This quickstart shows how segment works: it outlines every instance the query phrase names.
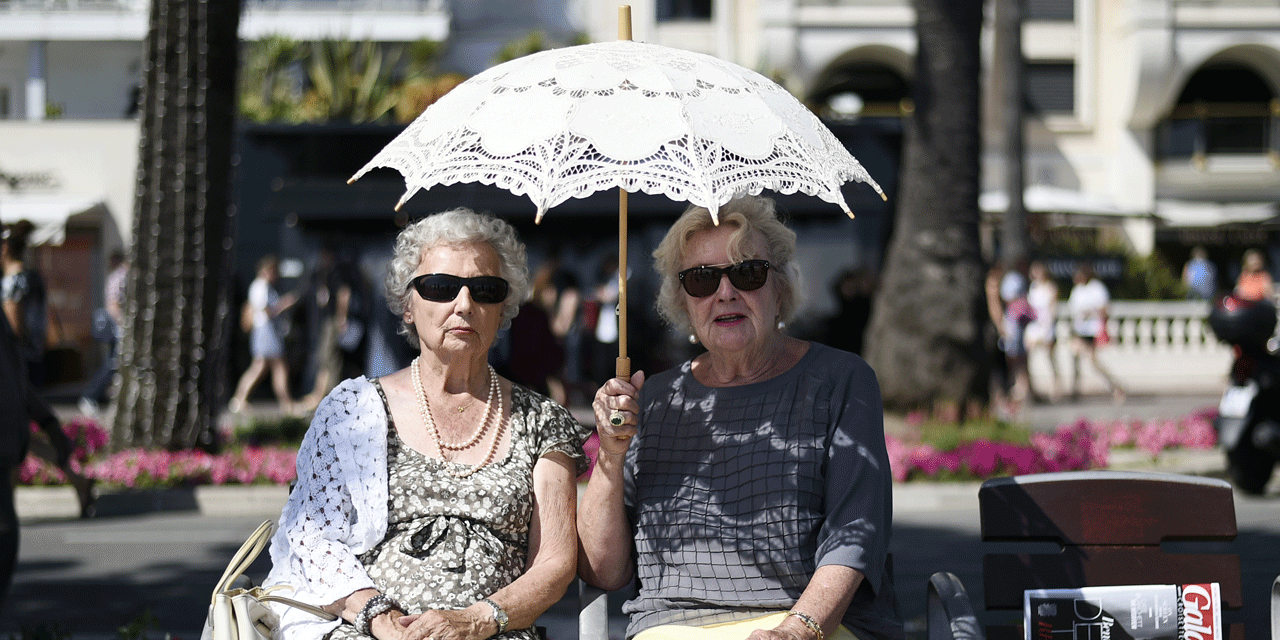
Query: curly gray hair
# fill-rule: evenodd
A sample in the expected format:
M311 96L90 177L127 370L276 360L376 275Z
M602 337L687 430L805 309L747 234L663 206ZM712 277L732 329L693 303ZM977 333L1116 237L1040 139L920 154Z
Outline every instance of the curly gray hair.
M487 243L496 251L500 264L500 276L509 282L511 292L503 303L501 328L507 328L530 293L531 287L525 247L509 224L490 215L477 213L465 208L457 208L423 218L405 227L397 236L393 257L388 265L385 286L388 309L401 320L397 331L415 348L419 346L415 332L402 320L413 293L409 285L427 249L441 245L463 245L475 243Z
M719 208L720 225L728 225L738 230L730 237L729 258L735 262L754 257L749 255L752 235L759 232L766 242L770 271L778 297L779 322L789 322L803 303L803 295L800 267L793 259L796 248L796 234L778 219L773 199L754 196L741 196L730 201ZM715 224L707 208L691 205L671 228L652 255L661 282L656 305L661 316L679 332L693 332L688 315L685 296L678 277L690 239L695 234L713 228Z

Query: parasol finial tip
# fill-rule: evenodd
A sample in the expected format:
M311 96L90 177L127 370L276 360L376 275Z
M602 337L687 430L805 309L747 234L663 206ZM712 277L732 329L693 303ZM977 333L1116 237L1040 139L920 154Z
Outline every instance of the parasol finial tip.
M879 194L883 201L887 202L887 195L883 193L884 192L877 189L878 194ZM852 218L852 214L850 214L851 216Z
M358 176L353 176L347 180L346 184L350 185L354 183L358 178Z
M855 215L851 210L850 208L845 207L844 209L844 213L851 219L855 219Z
M399 202L398 201L394 207L394 212L399 212L404 204L403 200Z
M535 216L535 224L538 225L541 221L546 212L546 210L540 207Z

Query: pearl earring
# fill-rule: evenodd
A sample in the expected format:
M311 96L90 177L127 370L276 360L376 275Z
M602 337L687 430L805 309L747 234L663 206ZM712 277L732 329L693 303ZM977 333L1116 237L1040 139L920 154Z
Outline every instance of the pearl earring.
M693 333L689 334L688 339L690 344L697 344L698 340L697 336Z
M781 320L777 322L777 329L780 331L784 330L786 326L785 322Z

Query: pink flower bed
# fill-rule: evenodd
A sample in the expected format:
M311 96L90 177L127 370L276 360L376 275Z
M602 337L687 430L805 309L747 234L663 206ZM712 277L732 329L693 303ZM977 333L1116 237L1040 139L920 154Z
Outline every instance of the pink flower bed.
M77 416L63 424L63 429L73 444L73 450L68 464L74 471L83 473L88 459L106 446L109 439L109 433L92 419L82 416ZM19 484L32 485L55 485L67 483L67 477L60 469L32 455L28 455L20 466L18 478ZM39 428L33 421L30 426L33 435L39 432Z
M1051 433L1032 433L1028 444L979 440L965 443L945 452L926 444L913 443L886 435L886 445L894 479L899 482L917 479L980 479L993 476L1106 468L1112 448L1135 448L1155 456L1168 449L1210 449L1216 446L1216 434L1211 424L1217 410L1210 408L1176 419L1095 422L1083 418L1060 426ZM198 450L171 451L131 449L108 455L100 454L108 439L108 433L92 419L77 417L63 426L76 445L70 467L100 481L130 488L146 488L216 484L286 484L296 479L296 448L285 446L241 447L215 456ZM30 455L19 469L20 485L55 485L67 482L63 472ZM594 435L584 446L592 463L599 445ZM911 416L908 421L918 423L921 416Z
M1217 410L1210 408L1176 419L1095 422L1082 418L1073 423L1061 425L1051 433L1030 434L1030 445L982 440L965 443L949 451L939 451L927 444L909 443L892 436L885 436L893 478L899 482L914 479L980 479L996 475L1011 475L1106 468L1111 448L1137 448L1154 456L1167 449L1210 449L1216 446L1216 433L1211 425Z
M110 437L104 428L89 418L77 417L63 424L64 430L76 445L69 464L72 469L101 482L132 488L148 488L216 484L287 484L296 478L296 448L284 446L250 447L235 448L218 455L212 455L200 450L167 451L161 450L129 449L108 455L100 453ZM19 483L26 485L58 485L68 482L61 470L30 454L19 468Z
M198 450L173 451L132 449L122 451L89 465L87 475L104 482L135 488L202 485L249 484L287 484L296 478L296 449L291 447L246 447L215 455Z

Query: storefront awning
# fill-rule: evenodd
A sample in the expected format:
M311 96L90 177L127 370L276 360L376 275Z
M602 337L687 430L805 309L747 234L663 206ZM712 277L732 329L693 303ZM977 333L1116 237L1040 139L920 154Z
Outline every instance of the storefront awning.
M1148 213L1128 210L1109 200L1075 190L1045 185L1031 185L1024 190L1024 206L1028 212L1043 213L1062 213L1094 216L1145 217ZM984 213L1003 213L1009 208L1009 198L1003 189L984 192L979 199L979 206Z
M1275 220L1280 213L1275 202L1259 203L1234 203L1198 202L1171 200L1161 200L1156 203L1156 215L1168 227L1196 228L1215 227L1231 224L1250 224Z
M103 197L100 195L0 193L0 223L9 224L25 219L35 224L35 229L29 241L32 246L44 244L60 245L65 239L66 222L72 217L90 212L97 208L105 206Z

